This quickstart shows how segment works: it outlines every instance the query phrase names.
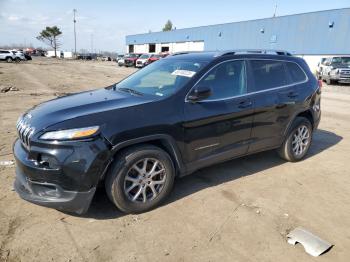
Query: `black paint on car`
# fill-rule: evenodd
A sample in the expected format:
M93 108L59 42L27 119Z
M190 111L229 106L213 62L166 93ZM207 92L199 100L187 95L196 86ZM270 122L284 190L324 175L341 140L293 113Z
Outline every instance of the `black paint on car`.
M281 52L273 54L230 52L201 52L173 55L153 63L116 84L105 88L71 95L55 99L36 106L21 116L17 124L18 138L14 144L14 153L17 163L15 189L22 198L33 203L79 214L87 211L98 184L104 183L109 199L121 210L128 213L144 212L158 206L171 192L175 177L187 175L199 169L221 162L266 150L277 149L281 157L289 161L299 161L305 156L311 144L313 131L317 128L321 117L320 104L321 91L318 82L303 59Z

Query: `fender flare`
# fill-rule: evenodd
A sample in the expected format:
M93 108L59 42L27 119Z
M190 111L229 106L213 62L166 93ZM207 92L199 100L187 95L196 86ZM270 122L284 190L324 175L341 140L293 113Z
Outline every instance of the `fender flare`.
M293 123L298 115L305 112L309 112L311 115L313 119L313 121L315 121L313 112L311 108L307 108L309 109L297 111L293 116L286 127L283 133L283 137L285 138L288 134Z
M135 138L129 140L123 141L117 144L112 146L111 153L113 158L120 150L133 145L141 144L149 142L153 142L158 141L162 143L162 145L166 147L166 152L170 154L170 157L174 160L174 164L179 173L181 174L185 172L185 168L184 164L182 160L181 154L176 143L174 138L169 135L165 134L155 134L153 135L149 135L141 137Z

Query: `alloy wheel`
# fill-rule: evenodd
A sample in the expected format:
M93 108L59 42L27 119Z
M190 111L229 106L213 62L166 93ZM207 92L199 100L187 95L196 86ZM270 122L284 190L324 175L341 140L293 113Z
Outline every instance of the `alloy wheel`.
M309 145L310 141L310 133L308 127L304 125L298 127L293 136L292 143L292 148L295 155L298 156L302 155L307 149Z
M133 202L139 202L144 203L149 202L156 198L159 195L163 188L166 180L166 172L163 163L159 160L152 158L145 158L140 160L131 167L127 173L124 180L124 192L129 199Z

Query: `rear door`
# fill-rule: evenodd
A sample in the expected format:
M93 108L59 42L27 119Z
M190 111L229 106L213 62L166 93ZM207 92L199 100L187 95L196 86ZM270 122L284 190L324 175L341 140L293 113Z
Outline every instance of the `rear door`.
M208 165L212 163L247 153L253 117L252 116L253 110L251 98L247 94L248 86L246 74L246 63L242 59L222 62L209 71L197 84L197 86L209 87L212 91L212 95L204 101L196 102L185 102L184 110L185 120L184 125L187 162L203 162L198 165Z
M300 87L307 79L305 74L296 63L292 62L273 60L249 60L249 66L254 82L254 94L252 98L254 105L254 115L252 133L252 142L249 148L249 153L277 147L281 144L283 139L285 130L292 116L296 109L297 103L300 96ZM297 76L292 76L292 72L296 72Z

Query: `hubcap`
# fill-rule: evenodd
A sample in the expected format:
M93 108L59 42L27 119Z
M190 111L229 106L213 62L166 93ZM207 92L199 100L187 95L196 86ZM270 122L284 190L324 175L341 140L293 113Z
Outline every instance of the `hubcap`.
M159 160L151 158L146 158L139 161L131 167L125 177L124 184L124 191L130 200L134 202L141 202L145 203L152 200L157 197L163 188L166 180L166 174L164 166Z
M295 155L298 156L302 155L306 150L309 144L310 140L310 133L308 128L304 125L301 125L296 131L293 136L292 145L292 149Z

